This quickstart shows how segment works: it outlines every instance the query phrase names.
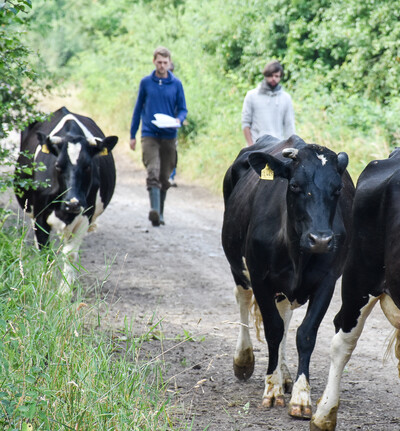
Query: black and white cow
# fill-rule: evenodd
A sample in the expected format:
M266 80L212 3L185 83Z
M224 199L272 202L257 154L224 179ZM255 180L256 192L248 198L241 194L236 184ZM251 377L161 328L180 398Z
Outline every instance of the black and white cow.
M337 279L341 274L347 250L350 213L354 192L352 180L347 172L348 156L344 153L336 154L327 148L312 144L307 144L296 135L283 142L265 134L255 145L242 150L224 178L224 191L225 209L222 233L222 244L236 284L235 294L240 310L241 323L234 358L234 373L240 379L250 378L254 368L254 354L249 332L249 309L253 294L261 312L269 354L269 361L262 404L267 407L285 406L284 391L292 388L292 381L286 364L285 353L286 334L293 309L309 301L306 315L297 332L297 346L299 357L298 370L289 406L289 414L294 417L310 419L311 415L311 402L309 380L309 362L316 341L317 331L329 305Z
M375 305L379 300L384 314L396 329L396 356L400 362L400 188L400 149L396 149L387 159L372 161L361 174L357 184L352 217L353 235L342 279L342 306L335 319L336 334L331 342L331 363L327 385L311 423L311 430L335 430L342 372L352 353L362 332L366 320Z
M38 247L42 247L48 243L50 231L54 231L63 236L63 251L71 260L75 260L82 240L90 227L94 227L95 220L103 211L110 201L114 192L116 177L114 160L111 152L119 139L115 136L105 137L103 133L92 119L73 113L62 107L51 115L47 121L34 123L21 133L21 152L17 162L16 179L21 180L26 178L39 183L39 187L20 188L21 181L17 181L16 197L19 203L33 219L35 224L35 236ZM74 277L69 265L65 264L64 275L68 284ZM31 168L41 164L45 165L45 170L34 169L31 174L25 167ZM45 186L46 181L50 187Z

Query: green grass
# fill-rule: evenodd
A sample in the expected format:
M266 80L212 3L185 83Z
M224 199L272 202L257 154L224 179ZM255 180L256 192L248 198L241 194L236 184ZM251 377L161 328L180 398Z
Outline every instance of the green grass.
M166 388L161 371L162 365L157 358L152 360L140 357L141 342L149 338L149 334L157 325L141 336L134 335L128 321L121 330L105 332L99 329L103 315L101 302L90 303L84 299L81 286L77 285L73 297L58 294L59 271L55 270L62 263L57 255L50 251L46 253L39 252L27 245L25 240L26 232L16 224L9 227L1 226L0 235L0 430L22 430L30 423L34 430L148 430L190 429L187 425L178 423L171 413L172 405L166 394ZM1 220L5 217L5 213L1 211Z

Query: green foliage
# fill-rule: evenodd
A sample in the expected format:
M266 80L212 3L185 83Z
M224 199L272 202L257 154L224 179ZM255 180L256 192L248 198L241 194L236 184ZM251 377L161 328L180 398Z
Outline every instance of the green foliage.
M172 428L169 416L169 402L158 359L141 358L140 348L142 343L156 327L156 323L144 336L134 335L128 322L120 331L108 333L96 328L101 324L102 304L89 305L81 298L79 285L72 302L70 296L58 295L59 280L55 268L62 264L53 252L39 252L25 245L26 234L16 222L4 225L5 218L11 215L1 211L0 220L0 377L0 429L5 430L20 430L32 425L33 429L142 430L166 430ZM187 429L185 425L176 425L173 429Z
M36 109L37 97L40 91L38 84L38 76L34 70L30 65L28 58L30 52L22 42L23 25L25 21L27 10L32 7L31 1L27 0L6 0L0 4L0 119L0 139L6 137L9 131L14 128L19 129L40 117Z
M377 154L387 157L387 151L399 143L400 129L397 119L400 108L399 90L400 74L400 11L396 0L338 1L318 0L311 2L303 0L210 0L206 1L184 0L102 0L95 3L89 0L55 1L36 0L30 22L33 31L29 37L46 55L46 61L57 75L79 85L86 105L100 121L127 142L130 121L140 79L152 70L152 52L157 45L165 45L172 50L176 74L183 82L189 111L187 126L180 131L180 169L216 189L220 187L223 173L244 144L240 124L241 106L246 92L262 80L261 71L266 62L274 58L281 61L285 69L284 85L294 100L298 133L304 138L323 142L328 146L351 152L350 168L356 177L364 162ZM361 143L355 147L363 151L354 151L354 142Z

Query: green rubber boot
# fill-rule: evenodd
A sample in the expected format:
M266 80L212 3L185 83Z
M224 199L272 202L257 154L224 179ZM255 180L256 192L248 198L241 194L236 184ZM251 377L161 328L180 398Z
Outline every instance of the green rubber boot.
M156 187L151 187L149 190L150 203L151 209L149 213L149 219L152 223L152 225L157 227L160 226L160 189Z
M165 225L164 216L163 217L164 208L164 204L167 192L162 190L161 189L160 196L160 223L161 225Z

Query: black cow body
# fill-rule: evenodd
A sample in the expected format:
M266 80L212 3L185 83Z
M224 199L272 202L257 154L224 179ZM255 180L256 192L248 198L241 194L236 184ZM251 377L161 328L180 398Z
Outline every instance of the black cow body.
M256 144L241 151L233 164L227 171L224 181L225 210L222 234L222 243L236 284L235 293L240 308L241 324L234 359L234 374L240 379L248 379L254 370L254 355L248 327L249 308L253 293L262 315L265 335L269 351L269 361L262 404L268 407L285 405L284 389L289 389L292 383L285 359L285 347L286 333L293 308L309 302L307 313L297 333L297 345L299 356L298 374L293 387L289 410L289 414L295 417L311 418L311 403L309 382L309 360L315 344L318 328L331 300L337 278L341 275L343 263L347 252L350 211L354 192L354 187L346 169L348 158L345 153L336 154L326 148L315 145L309 145L295 135L283 142L266 135L258 140Z
M111 151L119 139L114 136L106 138L100 129L92 119L70 112L64 107L53 113L48 121L34 123L21 133L21 153L16 164L20 167L43 163L46 168L44 171L34 169L31 175L17 169L17 177L21 180L27 178L40 182L39 188L17 189L17 198L19 203L32 217L35 223L35 237L40 248L48 243L51 229L64 237L63 251L75 260L83 237L111 200L114 190L116 177L114 161ZM45 187L44 182L50 183L50 187ZM70 281L70 274L66 274L68 281Z
M396 356L400 361L400 200L400 150L396 149L388 159L370 162L360 176L357 185L352 218L353 226L353 236L343 275L342 286L342 306L335 319L336 334L331 343L331 364L327 386L319 403L317 411L312 420L311 430L334 430L336 426L337 412L339 404L340 382L344 367L350 358L360 336L367 318L376 303L380 300L382 309L390 322L397 330Z

